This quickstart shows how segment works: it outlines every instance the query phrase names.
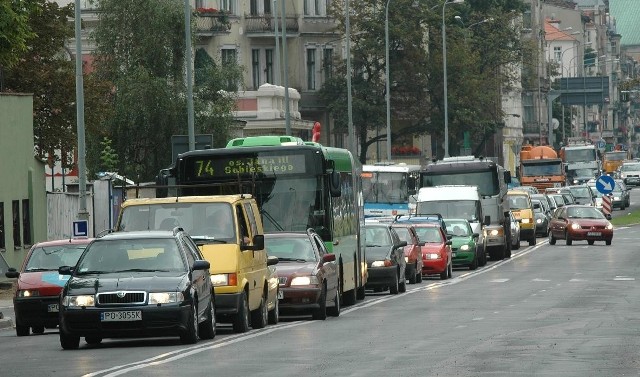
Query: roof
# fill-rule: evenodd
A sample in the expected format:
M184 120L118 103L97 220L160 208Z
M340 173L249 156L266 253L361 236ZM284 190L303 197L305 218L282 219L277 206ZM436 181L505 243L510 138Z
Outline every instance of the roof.
M66 239L55 240L40 242L35 244L34 247L42 247L57 246L61 246L69 244L76 245L81 245L90 243L94 238L68 238Z
M253 195L247 194L236 194L232 195L220 195L198 196L184 196L176 197L154 198L146 198L128 199L121 205L124 207L132 205L153 204L191 203L232 203L242 199L251 199Z
M621 40L620 44L623 46L627 45L640 45L640 8L638 5L638 0L609 0L609 8L610 14L614 17L616 25L616 32L621 35Z
M550 20L545 20L544 28L545 34L545 41L565 41L574 42L578 40L576 38L555 26Z
M174 232L167 230L146 230L144 231L118 232L109 233L100 238L102 240L110 240L115 239L119 240L122 239L142 239L165 238L174 238Z

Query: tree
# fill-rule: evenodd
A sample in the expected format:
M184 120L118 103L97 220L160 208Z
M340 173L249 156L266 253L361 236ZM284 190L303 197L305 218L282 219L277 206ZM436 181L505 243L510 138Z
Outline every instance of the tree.
M501 93L518 77L513 67L522 61L523 46L516 20L525 5L519 0L492 0L470 1L445 8L445 22L447 29L449 141L454 148L461 143L464 131L471 131L474 140L483 140L501 127L504 115L501 109ZM404 127L397 127L393 139L403 134L411 135L427 132L439 140L443 140L444 109L441 25L442 21L442 1L434 1L417 3L409 0L392 0L389 4L389 40L392 119ZM386 126L385 80L385 1L373 0L352 1L351 31L353 36L352 50L353 84L353 123L360 140L360 160L364 162L366 150L373 140L367 140L367 131ZM335 120L337 129L346 130L346 91L343 85L346 71L341 63L336 75L322 87L321 96ZM332 14L338 21L338 30L344 30L344 10L341 2L333 2ZM469 25L477 23L471 30L454 21L454 15L460 15ZM479 22L492 17L492 22Z
M28 40L32 39L35 35L30 26L29 21L30 14L37 12L38 8L34 6L33 2L20 0L0 0L0 92L3 92L2 81L2 72L3 68L10 68L19 61L20 56L28 49Z
M111 147L112 141L108 137L104 137L101 143L102 148L102 152L100 158L102 165L103 171L112 172L116 171L118 163L118 156L114 149Z

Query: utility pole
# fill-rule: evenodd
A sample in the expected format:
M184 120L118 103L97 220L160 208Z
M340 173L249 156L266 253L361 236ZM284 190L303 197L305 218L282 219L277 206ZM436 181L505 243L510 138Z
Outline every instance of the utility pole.
M191 22L190 20L191 8L189 0L184 0L185 26L185 41L186 51L185 55L186 63L186 77L187 99L188 125L188 130L189 150L191 151L195 150L194 112L193 93L193 86L192 57L191 34Z
M85 140L84 107L83 80L81 24L81 17L80 0L75 0L75 18L76 70L76 98L77 120L78 156L79 196L79 201L78 220L89 220L89 214L87 210L86 187Z

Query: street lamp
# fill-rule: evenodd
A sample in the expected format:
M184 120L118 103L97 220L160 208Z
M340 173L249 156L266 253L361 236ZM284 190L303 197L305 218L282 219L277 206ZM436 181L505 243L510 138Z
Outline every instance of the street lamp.
M492 17L473 23L466 27L461 16L456 15L454 18L461 23L464 29L470 29L473 27L484 23L493 21ZM467 41L467 34L465 30L464 36L465 40L465 45Z
M391 0L387 0L385 8L385 77L386 85L385 89L386 111L386 119L387 141L386 143L387 147L387 161L391 162L391 136L390 113L390 75L389 71L390 67L389 50L389 21L388 12L389 4Z
M445 153L444 157L450 157L449 152L449 146L448 123L448 109L447 86L447 61L446 38L445 15L445 8L447 4L463 3L465 0L445 0L442 6L442 32L443 54L443 78L444 100L444 147Z

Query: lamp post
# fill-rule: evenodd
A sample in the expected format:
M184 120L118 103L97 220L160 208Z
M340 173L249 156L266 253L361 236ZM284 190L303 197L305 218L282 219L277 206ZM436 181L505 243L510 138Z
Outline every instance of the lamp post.
M390 76L389 69L390 71L389 48L389 21L388 12L389 4L391 0L387 0L385 8L385 71L386 85L385 92L386 108L386 112L387 146L387 161L391 162L391 136L390 113Z
M480 21L471 24L467 27L465 25L461 16L456 15L454 18L461 23L463 28L469 30L470 29L475 26L488 22L493 21L492 17L484 19ZM467 42L467 34L465 29L464 37L465 41L465 45Z
M443 68L444 112L444 157L450 157L449 152L448 118L447 78L447 54L446 41L445 8L447 4L463 3L465 0L445 0L442 7L442 33L443 55Z

